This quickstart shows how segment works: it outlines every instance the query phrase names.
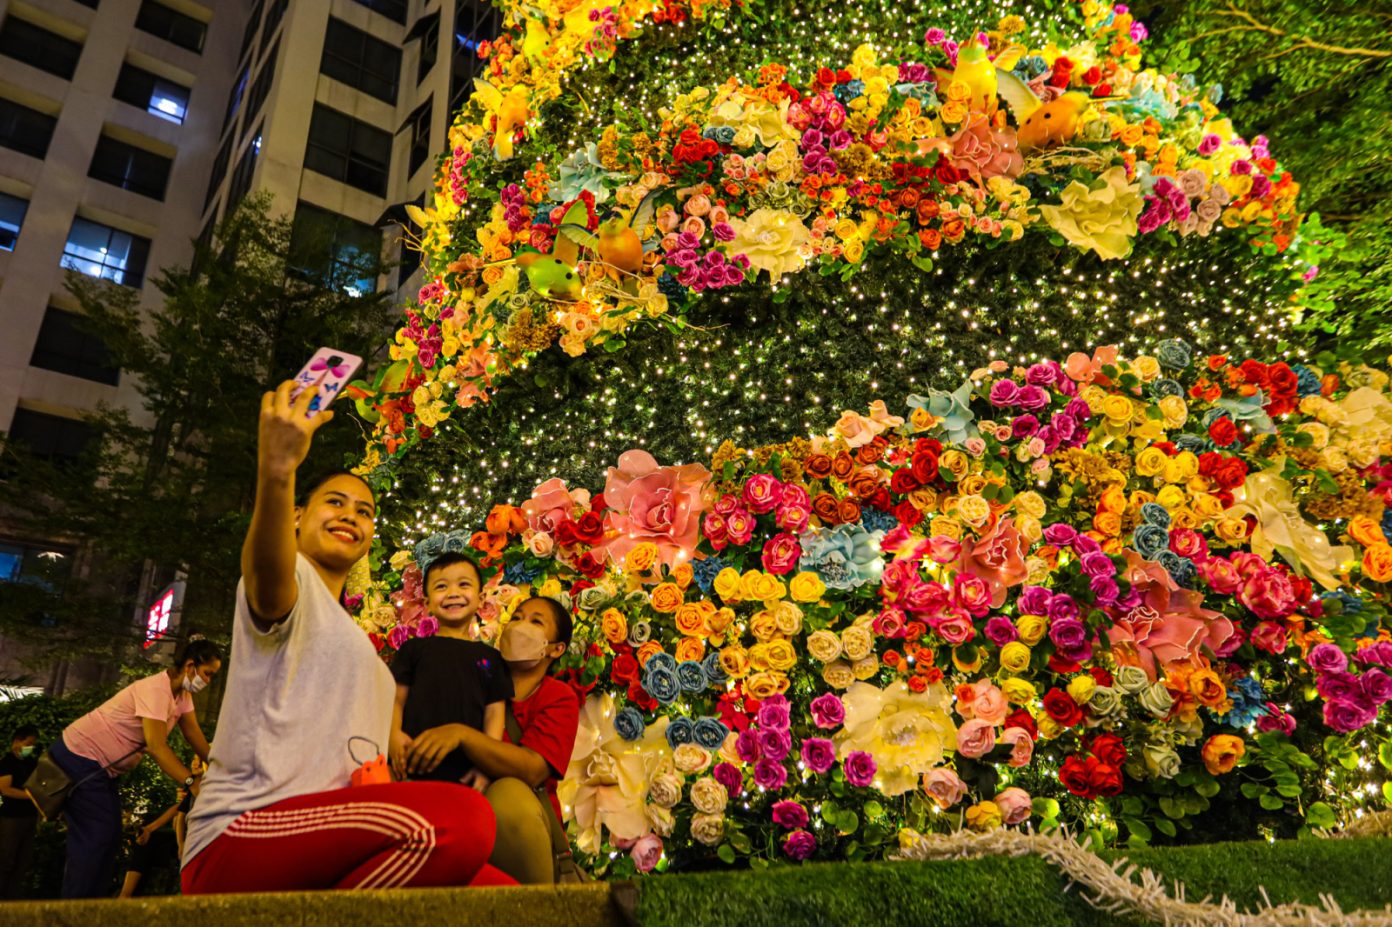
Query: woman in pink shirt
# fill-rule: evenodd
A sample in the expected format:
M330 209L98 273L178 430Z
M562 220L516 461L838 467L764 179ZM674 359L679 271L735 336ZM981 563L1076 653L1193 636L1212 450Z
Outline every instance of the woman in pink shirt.
M75 783L62 810L68 829L63 887L64 898L84 898L108 895L121 832L121 811L116 778L136 766L147 752L173 781L196 792L195 777L168 745L167 736L176 724L195 753L206 762L210 748L198 723L191 696L204 688L221 667L221 653L213 643L195 634L172 668L132 683L97 708L70 724L49 750L54 761Z

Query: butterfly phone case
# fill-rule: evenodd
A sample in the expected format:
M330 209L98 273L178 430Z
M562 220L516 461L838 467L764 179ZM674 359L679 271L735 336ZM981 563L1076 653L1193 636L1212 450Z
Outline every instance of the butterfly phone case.
M336 399L342 389L362 365L362 358L351 354L322 346L310 359L293 380L297 384L292 391L292 400L304 390L318 386L319 392L310 405L309 412L310 416L327 407Z

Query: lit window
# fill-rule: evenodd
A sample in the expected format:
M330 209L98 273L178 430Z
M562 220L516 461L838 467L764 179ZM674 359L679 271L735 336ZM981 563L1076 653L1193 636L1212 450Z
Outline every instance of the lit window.
M0 192L0 250L12 251L15 246L21 227L27 211L28 201Z
M147 239L81 218L75 218L60 262L63 267L91 276L107 279L119 284L139 288L142 282L151 242Z

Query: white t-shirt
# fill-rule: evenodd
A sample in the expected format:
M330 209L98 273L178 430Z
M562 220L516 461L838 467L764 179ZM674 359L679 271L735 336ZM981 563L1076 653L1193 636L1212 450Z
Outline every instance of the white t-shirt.
M298 600L287 619L263 633L252 620L243 583L239 584L226 691L215 734L208 773L190 814L183 862L188 863L240 815L295 796L348 787L352 772L361 762L387 750L395 691L394 679L366 635L336 601L310 562L297 554Z

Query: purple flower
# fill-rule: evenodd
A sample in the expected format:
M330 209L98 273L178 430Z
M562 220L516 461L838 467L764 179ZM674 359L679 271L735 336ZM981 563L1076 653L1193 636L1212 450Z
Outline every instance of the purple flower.
M748 763L757 761L761 755L759 740L759 732L751 728L740 732L736 741L736 751L742 762Z
M1320 674L1317 680L1317 689L1320 695L1327 700L1358 700L1364 697L1363 689L1356 677L1349 673L1340 671L1332 671Z
M851 751L843 762L843 768L848 782L854 787L867 787L872 784L877 768L875 761L869 753L864 751Z
M762 755L766 758L781 762L791 751L791 738L788 730L767 729L760 732L759 741Z
M1066 659L1075 660L1085 651L1090 652L1087 629L1081 621L1074 618L1051 622L1049 636L1051 640Z
M1139 43L1148 38L1148 29L1142 22L1133 22L1130 29L1130 36L1133 42Z
M410 639L411 633L411 629L404 625L397 625L388 633L388 644L394 649L399 650L406 640Z
M439 628L438 620L433 616L428 614L421 618L416 628L415 636L421 638L434 636L438 632Z
M989 400L993 406L1001 407L1014 404L1021 390L1019 386L1012 380L1004 379L993 382L989 394Z
M1028 368L1025 378L1028 384L1044 387L1053 385L1056 380L1056 373L1053 367L1046 363L1037 363Z
M816 849L816 840L812 834L804 830L797 830L787 836L783 844L783 852L791 859L797 861L803 861L811 857Z
M1047 612L1049 601L1052 595L1047 588L1040 586L1026 586L1019 597L1017 603L1018 610L1023 614L1043 615ZM1066 526L1050 526L1054 527L1068 527Z
M1049 403L1048 393L1041 387L1033 385L1026 385L1020 389L1015 403L1029 410L1037 410L1046 407Z
M1269 178L1264 175L1257 175L1253 177L1252 186L1249 192L1251 197L1259 199L1266 196L1270 192L1271 184Z
M790 800L782 800L775 803L772 807L772 819L777 825L789 830L800 829L807 825L809 818L806 808L798 802Z
M1035 436L1040 427L1037 417L1031 414L1025 414L1015 418L1012 424L1012 436L1017 439Z
M775 791L782 788L787 779L787 772L780 762L766 758L758 761L755 766L754 773L754 778L757 785L766 790Z
M1089 421L1092 415L1091 410L1086 401L1080 398L1073 398L1065 408L1064 412L1081 424Z
M1018 631L1010 619L1003 616L995 616L988 620L984 632L986 637L994 645L999 647L1018 639Z
M1214 153L1222 146L1222 139L1217 135L1209 132L1202 140L1198 148L1198 155L1205 157Z
M1081 557L1087 554L1101 550L1100 544L1093 538L1085 534L1078 534L1075 538L1072 545L1073 551Z
M1329 643L1321 643L1310 650L1307 661L1311 668L1320 673L1337 672L1346 671L1348 664L1347 655L1336 645Z
M733 797L743 793L743 777L739 770L732 764L727 762L721 762L714 767L713 777L724 786L728 794Z
M1251 162L1244 159L1239 159L1234 161L1230 168L1230 174L1235 175L1251 175L1253 172L1253 166Z
M1066 442L1073 437L1078 427L1076 420L1065 413L1056 413L1051 417L1049 426L1059 438L1060 442Z
M825 774L835 763L835 751L833 742L825 738L809 738L804 740L801 746L801 757L808 770L816 774Z
M1066 620L1078 620L1080 616L1080 610L1075 600L1064 592L1050 597L1046 613L1051 622Z
M1119 593L1119 587L1114 577L1107 576L1091 577L1090 586L1097 604L1106 607L1116 603Z
M731 225L725 222L718 222L713 225L711 231L716 240L723 242L728 242L734 240L737 236L737 234Z
M1365 696L1376 705L1380 705L1392 699L1392 679L1380 670L1374 669L1366 672L1360 677L1360 683Z
M904 62L899 64L899 83L922 83L927 81L930 73L925 64Z
M923 40L926 45L933 46L942 45L946 38L944 30L937 27L932 27L927 30Z
M1116 575L1116 567L1108 554L1098 550L1083 555L1080 560L1080 565L1084 574L1090 577L1110 577Z
M801 142L802 147L809 150L821 146L825 138L823 134L819 129L811 128L804 132Z
M761 702L756 717L757 723L764 729L788 730L790 726L789 704L785 696L781 694L776 694Z
M1065 523L1055 523L1050 525L1043 530L1044 541L1055 547L1062 548L1070 546L1078 535L1076 529ZM1044 587L1029 587L1041 589Z
M826 693L811 701L810 710L813 719L818 728L826 730L836 728L844 722L845 708L839 697L832 693Z
M1343 699L1336 699L1325 703L1323 712L1325 723L1331 728L1340 733L1351 733L1360 729L1373 722L1376 718L1377 712L1375 708L1369 708L1351 700Z

